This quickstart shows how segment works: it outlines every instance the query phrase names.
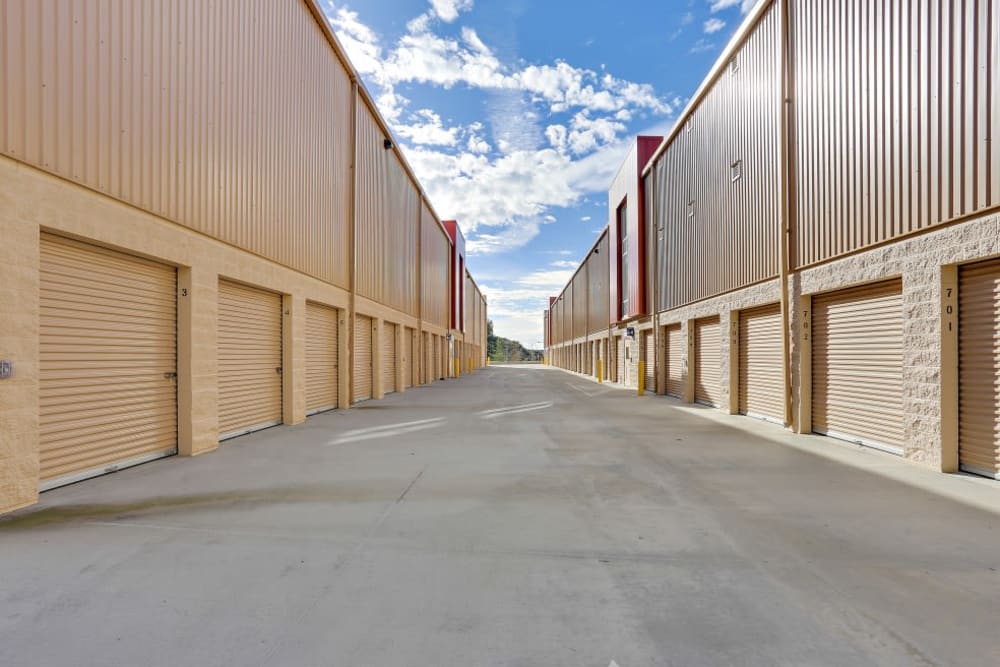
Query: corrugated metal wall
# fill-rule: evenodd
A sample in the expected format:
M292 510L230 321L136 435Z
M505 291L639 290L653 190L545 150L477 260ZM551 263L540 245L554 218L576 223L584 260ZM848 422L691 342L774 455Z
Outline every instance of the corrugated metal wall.
M260 1L208 3L196 0L94 2L89 0L6 0L0 4L0 152L344 288L349 282L349 195L351 187L351 81L304 3Z
M677 133L646 178L646 192L656 189L649 215L654 219L659 240L658 259L657 310L665 310L773 277L779 272L779 246L780 97L781 89L779 16L774 6L762 18L759 25L735 55L736 68L726 68L693 113L690 123Z
M445 230L439 225L430 208L423 202L421 218L421 251L422 263L421 270L422 292L422 319L430 323L447 328L449 324L450 275L449 271L451 242Z
M807 265L1000 204L1000 149L991 138L1000 135L1000 109L997 99L1000 82L1000 7L995 0L964 0L960 2L859 0L847 3L797 1L791 3L795 96L796 233L795 256L798 265Z
M573 297L572 338L578 338L584 336L588 333L589 326L588 317L588 299L590 292L588 281L588 265L585 261L572 280L573 287L572 292Z
M610 321L610 268L609 264L610 250L610 237L606 229L596 246L597 255L591 252L586 261L588 265L589 299L588 307L589 313L588 333L592 334L607 331Z
M418 306L417 252L420 194L394 150L384 148L385 133L376 121L374 113L364 102L359 101L357 140L357 266L356 284L359 294L408 314L417 315Z

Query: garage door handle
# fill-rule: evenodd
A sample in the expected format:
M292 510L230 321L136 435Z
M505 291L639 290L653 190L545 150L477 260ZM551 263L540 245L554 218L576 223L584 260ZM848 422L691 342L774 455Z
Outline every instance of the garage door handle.
M178 376L177 372L167 372L165 373L164 374L164 378L167 379L176 379Z
M281 374L282 372L282 367L276 367L276 369L275 369L277 374Z

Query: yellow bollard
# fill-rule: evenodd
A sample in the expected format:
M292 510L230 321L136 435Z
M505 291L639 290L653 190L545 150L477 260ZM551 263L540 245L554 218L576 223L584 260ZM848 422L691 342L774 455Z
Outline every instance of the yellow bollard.
M603 360L598 358L597 365L597 378L599 383L603 383Z
M473 361L471 357L468 360L468 372L470 375L473 371Z
M460 359L456 358L454 361L454 372L455 378L459 378L461 369Z
M645 362L639 360L638 365L638 385L637 396L644 396L645 386Z

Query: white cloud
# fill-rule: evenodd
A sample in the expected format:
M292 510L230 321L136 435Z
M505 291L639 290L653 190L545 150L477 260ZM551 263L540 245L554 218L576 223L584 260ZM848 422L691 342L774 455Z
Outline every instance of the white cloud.
M582 223L583 222L588 222L592 220L592 217L590 216L585 216L581 218Z
M578 266L578 263L573 261L567 260L558 260L550 263L550 266L555 268L568 269L575 271Z
M691 53L700 53L708 51L714 48L715 44L705 39L700 39L695 42L688 51Z
M414 114L415 122L408 124L397 124L394 128L397 134L408 139L414 144L419 145L442 146L454 146L458 143L459 127L445 128L439 115L430 109L421 109Z
M450 23L456 20L461 11L465 11L472 8L473 4L473 0L429 0L433 13L443 21Z
M725 21L720 20L716 18L711 18L704 22L704 32L707 34L712 34L724 28L726 24Z
M742 13L746 14L757 4L758 0L709 0L710 4L710 11L714 13L736 6L739 6Z

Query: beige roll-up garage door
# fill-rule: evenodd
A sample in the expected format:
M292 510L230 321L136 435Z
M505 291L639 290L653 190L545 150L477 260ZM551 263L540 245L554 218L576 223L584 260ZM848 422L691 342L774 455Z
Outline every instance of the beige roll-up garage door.
M717 407L721 404L721 330L720 317L715 317L701 319L695 321L695 398L696 402Z
M43 233L40 254L40 402L39 406L40 488L44 490L175 453L177 445L176 376L176 269L162 264Z
M336 309L308 301L306 307L306 385L307 413L310 414L335 408L338 404L339 369L338 356L338 314Z
M372 351L372 345L373 339L372 334L373 320L366 316L356 314L354 325L355 344L354 357L354 383L353 401L356 402L372 398L373 375L372 362L373 358Z
M664 327L664 333L666 338L664 348L666 352L665 366L666 376L666 382L665 393L677 398L684 398L684 382L683 369L684 345L681 323Z
M442 355L441 337L434 335L432 336L433 358L433 375L432 380L442 379L443 375L442 370L443 370Z
M784 387L783 370L782 323L780 303L744 311L739 314L739 366L738 391L739 413L784 422Z
M961 468L968 472L1000 479L1000 259L961 268L959 294L959 459Z
M382 373L383 385L382 390L384 394L394 393L396 389L395 385L397 357L397 347L396 343L397 325L392 323L384 322L382 329Z
M903 325L901 281L896 280L813 297L812 398L812 424L815 432L901 454L903 445L902 371L903 361L902 349Z
M616 371L614 381L618 383L625 383L625 353L624 336L616 336L616 348L615 371Z
M407 327L404 330L403 347L404 351L403 358L403 384L404 388L410 388L413 384L413 374L416 367L415 365L416 359L414 347L415 336L414 329Z
M425 331L423 337L423 363L421 375L423 383L427 384L432 382L434 378L433 373L434 356L433 351L433 336Z
M219 280L218 345L219 436L222 440L282 423L282 298L279 294L223 280Z
M656 391L655 341L654 331L648 331L644 333L644 358L645 390L652 393Z

